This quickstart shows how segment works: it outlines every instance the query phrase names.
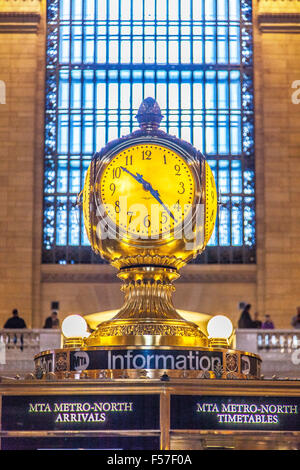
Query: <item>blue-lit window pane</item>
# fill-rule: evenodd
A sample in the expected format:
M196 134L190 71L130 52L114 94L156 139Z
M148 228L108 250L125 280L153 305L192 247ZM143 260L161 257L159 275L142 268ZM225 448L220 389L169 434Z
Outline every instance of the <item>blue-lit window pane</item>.
M75 20L81 20L82 18L82 6L83 0L72 0L72 19Z
M229 99L228 72L226 71L219 71L217 77L218 78L217 85L218 103L218 107L219 109L228 110L229 108Z
M68 151L69 127L69 116L67 115L59 115L58 118L58 130L59 128L57 143L57 149L58 153L67 153Z
M81 162L78 160L71 160L70 162L69 175L69 192L72 193L76 193L78 194L81 190L81 182L80 178L81 168Z
M232 230L232 239L231 244L234 246L241 246L243 243L243 232L240 227L243 227L243 219L242 202L242 198L240 197L232 197L232 224L231 222Z
M57 192L60 193L67 193L68 189L68 164L67 160L60 160L58 161L57 180Z
M255 243L255 201L254 197L246 197L245 199L244 216L244 244L247 246L253 246Z
M49 196L44 198L44 227L43 240L43 244L46 249L46 250L50 250L53 246L55 244L54 242L55 230L54 226L55 216L55 206L54 208L55 201L54 197L49 197Z
M58 107L62 110L68 110L69 104L69 96L70 92L69 81L69 75L68 71L63 70L60 72L59 87L59 92L58 94L59 98Z
M70 4L71 0L60 0L59 3L59 15L61 20L70 20Z
M70 59L70 26L62 26L60 32L59 55L60 53L59 59L61 63L68 63Z
M219 161L218 182L218 187L221 194L229 194L230 192L230 164L229 160L221 160Z
M71 62L74 63L80 63L82 60L82 43L83 39L82 34L82 27L80 26L73 26L72 29L71 53Z
M81 262L80 248L88 246L81 211L76 205L76 199L84 184L84 176L92 156L109 141L131 132L139 126L134 118L142 100L149 95L157 99L164 116L161 126L163 130L190 142L204 154L212 166L221 200L215 229L208 246L218 248L217 255L203 254L208 262L254 262L253 248L255 244L255 184L253 135L254 131L253 106L251 0L59 0L56 4L48 0L47 74L45 128L44 210L44 262ZM222 247L242 248L238 253L241 258L234 258L234 252L229 260L222 261ZM83 255L84 262L91 262Z
M237 155L241 154L242 149L241 148L241 120L240 115L236 115L232 114L231 116L230 123L230 128L231 154L233 155Z
M70 119L70 144L69 149L71 153L80 153L81 151L81 118L82 116L78 114L71 114Z
M217 0L217 16L218 20L227 21L228 19L228 15L229 5L227 1L228 0Z
M239 111L241 108L241 95L240 84L241 86L240 77L240 72L238 71L231 71L230 74L230 86L229 90L230 94L230 106L231 110Z
M225 155L229 153L229 140L228 131L227 131L229 127L229 119L228 115L225 115L219 114L218 119L218 154L221 155Z
M230 63L234 64L238 64L240 60L240 31L239 26L230 26L229 29L229 55Z
M219 244L222 246L230 246L231 244L231 218L230 203L230 199L227 197L222 197L222 204L219 210Z
M243 193L243 183L242 174L241 161L239 160L232 160L231 165L231 192L234 193L239 193L239 194Z
M76 204L76 197L71 197L69 201L69 222L68 227L69 231L68 238L69 238L68 243L71 246L78 246L80 241L80 230L79 219L80 221L79 214L79 209L77 205Z
M67 245L67 214L68 216L67 207L67 197L57 197L56 204L56 245L59 246L63 246Z
M235 21L239 21L240 19L240 0L230 0L229 5L228 3L229 9L230 20Z

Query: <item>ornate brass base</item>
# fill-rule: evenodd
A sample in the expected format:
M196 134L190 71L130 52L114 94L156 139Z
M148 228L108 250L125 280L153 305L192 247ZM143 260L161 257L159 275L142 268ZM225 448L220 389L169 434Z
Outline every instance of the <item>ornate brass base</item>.
M86 346L141 346L150 345L157 346L162 345L167 346L206 347L208 343L207 337L196 324L184 320L174 308L171 297L175 289L172 282L180 276L175 269L153 266L141 266L122 269L118 276L125 282L121 289L125 295L124 305L112 320L101 323L96 330L86 339Z

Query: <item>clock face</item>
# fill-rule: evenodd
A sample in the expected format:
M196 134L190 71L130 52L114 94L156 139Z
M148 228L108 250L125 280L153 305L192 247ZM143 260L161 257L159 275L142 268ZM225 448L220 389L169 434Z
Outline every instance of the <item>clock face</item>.
M178 154L172 150L156 144L138 144L124 150L114 156L104 169L100 181L100 195L105 211L116 226L120 227L130 235L143 238L154 238L171 231L177 226L183 225L183 221L191 209L195 196L195 184L192 171L186 161Z

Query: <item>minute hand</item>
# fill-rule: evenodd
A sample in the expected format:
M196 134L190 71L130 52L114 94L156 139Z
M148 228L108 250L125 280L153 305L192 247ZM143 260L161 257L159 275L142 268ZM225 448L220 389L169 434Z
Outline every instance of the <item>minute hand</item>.
M135 175L129 171L129 170L124 167L121 167L122 170L126 172L130 175L138 182L143 185L144 190L149 191L152 196L159 202L173 219L176 223L176 220L173 214L169 209L162 201L160 197L159 192L153 188L151 184L145 180L141 174L137 173Z
M151 185L151 189L149 190L152 195L163 207L173 219L176 223L176 220L173 214L169 209L162 201L159 195L158 191L153 189Z

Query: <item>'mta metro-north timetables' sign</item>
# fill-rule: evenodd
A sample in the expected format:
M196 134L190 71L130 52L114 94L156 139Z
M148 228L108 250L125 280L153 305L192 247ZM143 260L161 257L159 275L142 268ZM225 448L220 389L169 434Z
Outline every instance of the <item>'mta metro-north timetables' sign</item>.
M119 395L84 395L28 396L2 396L2 430L81 430L130 430L134 429L139 430L146 429L159 430L159 404L160 398L158 394L148 395Z
M245 430L300 431L300 397L277 397L255 396L215 396L173 395L171 398L171 429L228 430Z

